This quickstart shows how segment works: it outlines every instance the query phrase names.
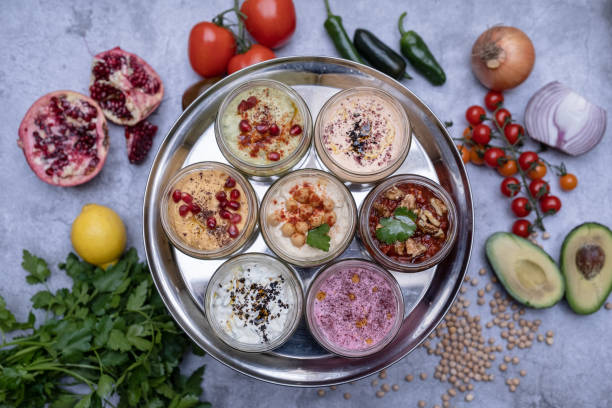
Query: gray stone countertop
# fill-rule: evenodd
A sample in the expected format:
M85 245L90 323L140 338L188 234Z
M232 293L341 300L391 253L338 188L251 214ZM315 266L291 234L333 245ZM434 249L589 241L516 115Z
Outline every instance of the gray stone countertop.
M3 131L0 140L0 261L4 268L0 292L20 320L26 318L34 288L25 284L20 266L23 247L57 265L71 249L69 227L83 205L92 202L108 205L118 212L128 227L128 242L144 257L142 234L142 201L148 172L158 145L181 112L181 96L186 87L199 79L188 63L186 48L190 27L229 7L230 1L177 1L120 2L102 1L4 1L0 21L3 57L0 63L0 121ZM481 104L486 90L474 79L469 66L470 49L477 36L488 27L498 24L517 26L529 34L536 48L536 66L526 82L505 94L507 108L520 120L530 94L551 80L559 80L606 109L612 107L610 43L612 39L612 2L607 0L493 2L489 1L399 1L331 0L332 11L342 16L349 34L359 27L368 28L396 49L400 37L395 24L400 13L408 10L406 24L422 35L447 72L448 82L442 87L433 87L419 75L404 84L424 100L441 119L454 121L451 134L458 137L465 126L464 111L470 104ZM28 167L16 142L18 125L31 103L48 91L70 89L87 94L92 55L118 45L145 58L160 74L166 87L166 98L151 120L160 127L151 153L144 164L134 167L127 161L123 128L110 125L111 149L104 169L94 180L78 188L57 188L41 182ZM542 328L556 333L553 346L536 343L532 349L500 353L520 356L521 363L502 374L493 361L494 382L475 384L475 399L469 404L461 394L452 401L452 406L511 407L612 407L612 348L610 342L612 311L602 310L590 316L577 316L562 302L549 310L527 310L526 318L542 320ZM428 405L441 404L440 395L450 387L432 378L438 360L420 348L387 370L387 378L378 383L399 384L399 390L377 399L371 378L340 386L319 398L315 389L299 389L267 384L244 376L208 357L193 357L184 363L187 370L206 362L204 397L218 407L416 406L421 399ZM548 176L563 202L562 212L546 221L552 238L540 242L557 259L564 235L577 224L591 219L612 226L610 159L612 144L609 129L602 143L591 152L575 158L552 152L546 154L551 161L563 161L579 178L579 187L571 193L562 193L552 175ZM500 177L488 168L467 166L473 190L476 223L473 254L469 274L474 277L485 264L482 246L487 236L496 230L509 230L513 221L508 202L499 194ZM325 16L323 1L296 0L298 27L289 44L277 51L277 55L337 55L322 26ZM483 321L491 319L487 307L476 306L476 289L465 295L471 300L470 313L482 315ZM504 380L517 375L519 368L528 371L516 392L510 394ZM54 266L51 284L54 289L70 283ZM485 329L485 337L500 335L495 329ZM417 378L409 384L403 380L407 373ZM429 374L425 382L417 377L420 372ZM478 288L492 276L487 271ZM352 394L349 402L342 399L345 392Z

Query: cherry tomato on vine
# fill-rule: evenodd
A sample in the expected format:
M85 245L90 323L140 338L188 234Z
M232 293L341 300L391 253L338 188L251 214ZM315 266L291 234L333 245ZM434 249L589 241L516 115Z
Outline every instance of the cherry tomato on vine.
M470 152L470 160L473 164L477 165L481 165L484 164L484 157L485 151L484 147L479 145L474 145L476 146L473 146Z
M463 162L466 163L470 162L470 149L466 146L460 144L456 146L458 150L461 155L462 159Z
M547 169L544 163L540 161L527 173L527 176L532 179L539 179L543 178L546 174L547 173Z
M490 167L496 168L500 166L499 158L500 159L506 156L503 150L497 147L491 147L485 151L484 158L485 163Z
M469 126L465 128L462 135L464 139L469 140L471 140L472 134L472 126Z
M495 114L495 119L499 126L502 127L504 126L505 122L510 120L512 116L508 110L504 108L498 110Z
M561 189L565 191L569 191L574 189L577 186L578 182L577 178L574 174L570 173L565 173L567 174L562 175L559 180Z
M503 103L504 99L503 94L500 92L490 90L485 96L484 101L485 105L490 111L494 111Z
M518 160L518 164L523 171L524 171L528 170L532 163L536 162L540 159L537 153L532 151L525 151L519 156Z
M254 64L260 62L272 59L276 57L273 51L263 45L257 44L253 44L247 52L234 55L229 61L227 68L228 74L231 74L241 69Z
M515 160L508 158L507 158L505 162L497 168L500 175L507 177L511 176L517 173L518 169L517 165Z
M528 220L522 219L515 221L512 228L512 232L516 235L521 237L526 238L529 236L531 228L531 224Z
M236 42L230 30L219 26L211 22L200 22L191 29L188 42L188 53L191 66L197 73L204 77L212 77L224 74L230 60L235 53L236 49Z
M486 114L485 110L481 106L473 105L468 108L466 112L466 118L469 123L474 126L479 124L482 123L483 119Z
M561 201L558 197L551 195L547 195L542 197L540 201L540 206L542 211L546 214L555 214L560 210L561 206Z
M520 192L521 186L519 180L514 177L507 177L501 182L500 189L502 194L508 197L512 197L516 195Z
M483 145L488 144L491 138L491 131L490 127L484 124L478 124L473 128L472 133L472 141L478 144Z
M512 145L516 144L520 138L520 137L524 135L524 130L522 126L518 124L514 123L509 123L504 129L504 134L509 143Z
M540 199L546 195L550 192L550 188L548 183L541 179L534 179L529 185L529 190L532 196L537 199Z
M290 38L294 32L296 27L296 17L295 8L292 0L246 0L241 6L240 11L245 14L247 18L244 21L246 29L258 43L270 48L276 48L285 44Z
M524 197L518 197L513 200L511 204L511 208L514 214L518 217L523 217L528 216L532 209L528 199Z

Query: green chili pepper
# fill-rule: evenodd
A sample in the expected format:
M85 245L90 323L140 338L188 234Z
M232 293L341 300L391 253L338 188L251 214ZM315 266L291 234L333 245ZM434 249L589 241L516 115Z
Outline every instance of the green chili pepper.
M367 64L361 57L354 46L346 32L342 24L342 20L340 16L334 15L331 12L329 5L328 0L324 0L327 12L327 18L325 21L324 26L328 34L332 40L337 50L343 58L364 64Z
M361 29L356 29L354 36L354 44L358 52L375 68L396 79L407 78L412 79L405 71L406 63L402 56L389 47L378 38L374 34L367 30Z
M446 81L446 76L443 70L434 57L421 37L415 31L404 31L403 26L403 20L407 13L405 12L399 17L398 25L401 36L400 45L400 49L402 53L416 70L426 77L433 85L441 85Z

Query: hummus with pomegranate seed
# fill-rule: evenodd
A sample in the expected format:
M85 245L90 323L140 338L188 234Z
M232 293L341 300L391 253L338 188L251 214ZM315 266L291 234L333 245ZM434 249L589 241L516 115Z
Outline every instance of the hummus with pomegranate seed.
M365 91L350 94L337 100L329 105L322 114L322 127L321 142L330 159L340 167L351 173L366 174L382 171L395 163L402 153L407 141L407 136L403 130L402 118L396 107L389 101L377 94Z
M231 101L223 112L220 123L222 136L227 146L234 156L245 162L254 165L266 165L278 162L291 155L299 146L304 125L304 121L295 100L283 90L272 87L260 86L255 86L239 94Z
M350 229L351 220L349 220L349 203L345 202L345 196L339 187L322 177L311 176L282 184L270 198L270 204L267 216L270 237L280 249L293 258L305 260L320 258L334 251L344 240ZM310 246L306 242L309 231L326 223L329 227L330 246L328 252L318 248Z
M239 236L245 226L249 209L246 195L243 189L236 181L223 171L210 169L202 170L188 173L176 183L171 190L167 208L169 225L174 231L176 236L188 246L198 250L213 251L228 245ZM228 183L228 178L234 181ZM219 200L223 195L225 200Z

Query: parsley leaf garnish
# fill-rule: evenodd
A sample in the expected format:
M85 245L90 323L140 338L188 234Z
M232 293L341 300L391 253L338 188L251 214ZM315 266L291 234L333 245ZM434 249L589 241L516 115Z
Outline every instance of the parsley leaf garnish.
M404 241L411 237L416 230L416 215L413 211L409 210L405 207L397 207L392 216L387 218L380 218L379 222L383 227L376 230L376 236L378 240L387 244Z
M23 258L22 265L23 269L30 273L26 278L27 283L31 284L44 283L50 275L50 271L46 262L46 261L40 258L33 255L28 251L24 249L23 254Z
M320 249L328 253L330 246L330 238L328 234L331 227L326 223L308 231L306 242L309 246Z

